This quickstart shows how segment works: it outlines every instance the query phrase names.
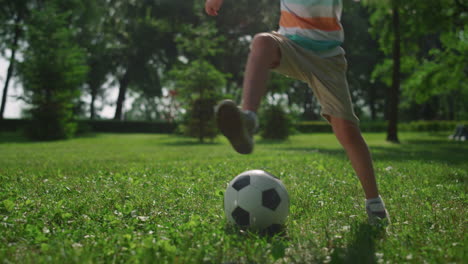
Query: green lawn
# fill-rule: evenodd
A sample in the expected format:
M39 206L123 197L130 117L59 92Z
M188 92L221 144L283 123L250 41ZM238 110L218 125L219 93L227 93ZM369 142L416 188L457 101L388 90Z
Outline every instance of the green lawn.
M5 263L53 263L126 262L163 263L311 263L315 262L348 263L467 263L467 208L468 143L449 142L445 134L400 133L402 144L396 145L384 142L385 134L365 134L374 156L378 181L393 222L388 232L377 231L366 224L363 193L342 149L331 134L314 134L296 135L286 142L258 142L254 154L246 156L236 154L224 139L218 139L214 143L201 145L190 139L167 135L132 134L128 135L100 134L95 136L51 143L29 143L11 134L0 134L0 259ZM284 236L266 237L226 227L223 209L223 192L228 182L239 173L252 169L264 169L281 178L289 190L291 201L290 215Z

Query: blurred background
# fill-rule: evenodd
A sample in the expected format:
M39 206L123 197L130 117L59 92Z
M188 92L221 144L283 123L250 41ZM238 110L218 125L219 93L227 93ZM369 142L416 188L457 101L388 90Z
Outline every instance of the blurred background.
M1 92L0 131L25 131L28 137L38 140L60 139L91 131L104 132L178 132L201 139L215 137L217 133L213 119L213 107L219 99L230 98L240 102L242 78L251 39L257 33L278 29L279 1L257 0L226 0L218 17L208 17L204 12L204 0L0 0L0 86ZM398 129L417 129L424 126L437 130L449 130L468 119L468 55L468 2L461 0L416 0L412 1L390 0L358 1L344 0L343 24L345 31L345 48L349 65L348 79L356 111L361 120L364 131L387 131L387 140L398 142ZM311 132L329 129L320 116L320 107L306 84L273 74L261 115L270 116L274 127L293 124L297 130ZM283 116L289 121L275 123L275 117Z

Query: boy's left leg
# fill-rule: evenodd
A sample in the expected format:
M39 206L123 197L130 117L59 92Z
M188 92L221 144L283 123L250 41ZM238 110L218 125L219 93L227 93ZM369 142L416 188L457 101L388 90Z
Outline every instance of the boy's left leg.
M345 119L330 116L328 118L331 124L336 137L345 150L350 161L360 181L365 193L366 199L378 198L379 194L375 178L372 160L370 152L366 143L362 136L358 125Z
M368 147L363 137L357 124L348 120L336 117L326 116L331 124L336 137L345 150L365 192L366 202L366 210L369 216L369 221L374 222L378 219L388 219L388 213L382 200L380 197L375 177L372 158Z

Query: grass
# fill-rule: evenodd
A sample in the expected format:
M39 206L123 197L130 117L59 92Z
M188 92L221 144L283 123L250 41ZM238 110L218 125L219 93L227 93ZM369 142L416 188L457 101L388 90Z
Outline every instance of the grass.
M169 135L103 134L66 141L33 144L11 134L0 134L0 259L5 263L88 263L92 262L145 263L422 263L467 263L467 209L468 143L448 142L445 135L404 133L399 135L403 144L396 145L385 142L383 134L364 134L374 155L378 181L393 222L387 233L367 225L362 191L343 151L331 134L298 134L285 142L259 141L253 155L237 155L223 138L211 144L200 145L189 139ZM270 237L239 231L226 225L223 209L223 193L227 183L236 175L249 169L264 169L280 177L288 189L291 199L290 215L285 235Z

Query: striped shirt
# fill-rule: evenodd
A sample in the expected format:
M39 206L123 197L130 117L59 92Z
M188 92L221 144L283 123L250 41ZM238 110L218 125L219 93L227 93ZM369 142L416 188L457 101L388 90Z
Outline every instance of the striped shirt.
M301 46L312 51L322 57L326 57L335 56L340 54L344 54L344 50L340 47L344 40L344 32L340 21L342 10L342 0L281 0L281 13L279 33L285 36Z

